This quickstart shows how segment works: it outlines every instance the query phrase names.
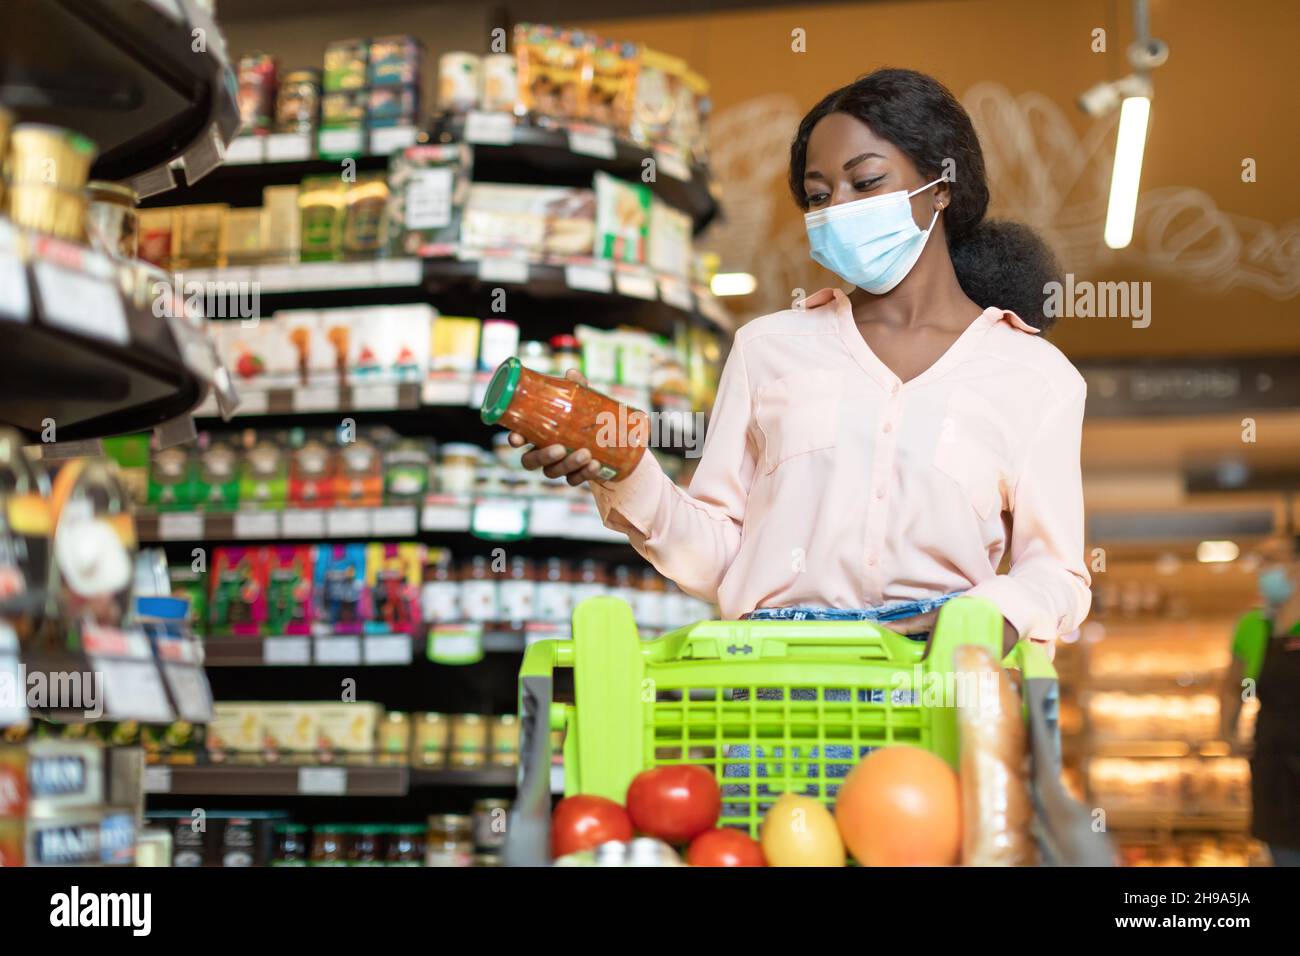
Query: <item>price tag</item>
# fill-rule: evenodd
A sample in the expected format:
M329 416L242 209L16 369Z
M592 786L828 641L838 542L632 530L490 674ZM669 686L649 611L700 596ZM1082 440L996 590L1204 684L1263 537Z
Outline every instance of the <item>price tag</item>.
M300 270L307 269L307 264L301 265L267 265L259 266L256 271L256 280L260 285L262 292L274 292L291 291L300 288Z
M256 388L248 388L238 393L239 403L236 410L236 415L261 415L267 413L269 405L269 393L266 389Z
M410 635L398 635L377 635L365 636L363 644L364 660L367 665L407 665L413 661L413 642Z
M512 144L515 125L515 119L512 113L470 111L466 117L463 130L463 137L466 142L474 144L507 146Z
M362 645L360 636L330 636L315 638L315 662L320 665L360 665L362 661Z
M233 536L238 539L253 538L276 538L280 536L279 528L278 513L270 511L238 511L234 513L233 528Z
M527 283L529 274L529 265L527 261L518 258L503 256L493 256L480 259L478 264L477 273L479 280L485 282L498 282L522 284Z
M531 500L529 515L529 533L535 537L562 536L565 530L569 519L569 502L562 498L548 497L539 497Z
M240 136L227 145L225 153L225 164L229 165L262 163L265 159L264 138L253 135Z
M286 538L297 538L312 539L325 537L325 510L295 509L283 511L281 518L282 536Z
M398 408L398 388L396 384L369 384L361 386L353 386L351 394L351 408L359 410L392 410Z
M680 153L658 146L654 151L655 166L658 172L680 181L689 181L693 178L689 165Z
M301 161L313 158L313 147L310 134L306 133L283 133L266 136L265 157L268 162L278 162Z
M613 278L609 269L593 265L570 264L565 266L565 282L569 288L600 293L610 293L613 289Z
M177 663L162 663L162 669L180 719L193 723L207 723L211 721L213 708L211 694L205 674L201 668Z
M612 134L608 129L600 128L574 129L568 131L568 143L570 151L576 154L591 156L604 159L614 159L616 155L615 143Z
M653 301L658 298L658 290L654 275L648 272L616 270L615 275L615 284L619 294L630 297L644 300Z
M340 407L340 395L338 386L328 386L296 390L293 394L293 408L297 412L337 411Z
M84 273L64 269L43 260L34 265L34 273L42 307L42 315L46 324L83 335L123 345L129 344L130 338L127 320L117 288L110 282Z
M25 269L20 259L6 253L0 253L0 319L24 323L30 321L31 305Z
M311 795L343 796L347 794L347 770L341 767L301 767L298 772L298 794Z
M415 535L417 528L417 514L414 506L390 506L372 509L372 534L382 537L409 537Z
M158 515L157 529L157 536L159 540L201 540L204 536L204 518L202 513L194 512L163 512Z
M377 274L376 264L372 262L351 262L349 263L334 263L330 269L317 274L315 285L319 288L367 288L374 285Z
M416 144L418 131L414 126L377 127L371 131L370 142L370 154L375 155L386 156L392 153Z
M555 765L553 764L550 769L550 788L552 794L564 794L565 790L564 769L563 765Z
M426 405L465 405L469 403L472 391L472 376L466 372L431 372L421 389L421 402Z
M452 626L436 626L431 629L428 637L427 656L430 661L441 664L462 665L475 663L483 658L481 624L465 624Z
M377 284L387 286L419 286L423 275L421 259L392 259L390 260L380 260L376 263L377 271L375 279Z
M470 526L470 508L468 502L460 501L439 501L429 500L424 505L421 516L421 527L428 531L468 531Z
M518 538L526 533L528 526L528 504L526 499L500 498L484 498L475 502L471 520L471 533L486 538Z
M368 536L373 533L372 528L371 510L363 508L352 508L344 507L334 509L327 512L327 535L331 537L361 537Z
M306 665L311 662L311 652L310 639L305 636L272 636L263 639L263 663L269 666L283 666Z
M454 176L452 167L437 167L412 170L405 191L405 225L408 230L426 230L439 229L450 225L452 219Z
M172 784L172 776L171 767L158 765L146 765L143 769L143 789L145 793L160 794L166 794L171 792Z
M27 673L16 654L0 654L0 688L9 688L8 692L0 692L0 726L6 726L25 723L28 719L26 705Z
M680 278L672 276L660 276L658 281L660 297L664 303L687 312L693 312L695 307L689 284Z
M143 722L168 723L174 718L158 668L153 661L126 660L94 655L87 658L93 670L101 676L104 699L104 714L111 719L132 719Z
M364 152L365 141L364 132L360 129L335 129L319 131L318 150L322 157L357 156Z

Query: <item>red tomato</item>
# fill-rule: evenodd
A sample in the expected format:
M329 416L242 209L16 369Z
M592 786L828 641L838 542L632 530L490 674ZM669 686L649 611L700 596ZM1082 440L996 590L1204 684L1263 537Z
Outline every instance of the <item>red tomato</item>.
M638 774L629 787L626 800L627 810L634 826L643 833L660 838L672 844L682 844L714 826L721 812L721 794L713 774L703 767L692 765L679 765L655 768Z
M553 812L551 830L551 846L553 857L558 857L594 847L608 841L626 841L633 838L634 831L627 812L616 802L599 796L575 795L561 800Z
M723 828L703 832L692 840L687 851L687 861L690 866L711 867L761 867L767 865L760 845L746 834L735 829Z

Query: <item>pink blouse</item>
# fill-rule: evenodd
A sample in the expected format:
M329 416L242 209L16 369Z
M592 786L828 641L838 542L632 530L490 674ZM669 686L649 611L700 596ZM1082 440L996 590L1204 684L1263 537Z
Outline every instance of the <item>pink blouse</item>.
M626 533L637 550L686 592L718 604L723 618L734 619L758 607L808 605L852 609L964 590L993 601L1022 636L1048 645L1083 622L1090 605L1090 577L1084 559L1080 444L1086 385L1068 360L1011 311L986 309L930 368L904 383L874 354L855 325L850 302L840 290L824 289L791 309L759 318L740 328L722 374L702 454L688 491L673 484L651 454L621 483L590 483L604 524ZM1009 548L1009 572L996 573Z

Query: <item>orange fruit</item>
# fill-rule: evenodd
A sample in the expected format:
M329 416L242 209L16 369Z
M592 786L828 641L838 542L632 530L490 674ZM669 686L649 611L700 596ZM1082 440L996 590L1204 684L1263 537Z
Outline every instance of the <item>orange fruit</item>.
M891 746L871 752L852 770L839 791L836 804L836 820L842 839L855 860L866 866L945 866L959 863L961 846L961 805L957 773L943 760L927 751L911 746Z

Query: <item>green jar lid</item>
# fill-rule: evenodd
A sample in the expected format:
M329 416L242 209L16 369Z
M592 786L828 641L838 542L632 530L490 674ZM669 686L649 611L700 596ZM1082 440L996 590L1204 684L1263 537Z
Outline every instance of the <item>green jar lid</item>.
M292 823L276 823L273 828L273 832L279 834L299 834L307 832L308 826L304 824Z
M378 824L362 824L354 827L352 831L358 834L370 836L375 835L380 835L385 832L386 828Z
M485 424L493 425L500 421L514 396L521 376L522 364L516 356L510 356L495 371L488 385L481 407L481 419Z
M412 823L410 824L399 824L391 826L391 832L398 835L421 835L425 833L427 829L426 824Z

